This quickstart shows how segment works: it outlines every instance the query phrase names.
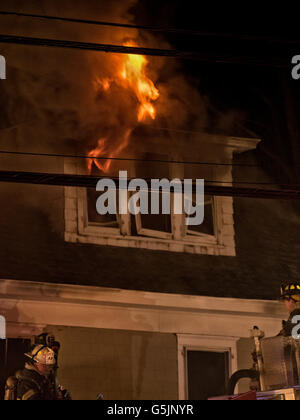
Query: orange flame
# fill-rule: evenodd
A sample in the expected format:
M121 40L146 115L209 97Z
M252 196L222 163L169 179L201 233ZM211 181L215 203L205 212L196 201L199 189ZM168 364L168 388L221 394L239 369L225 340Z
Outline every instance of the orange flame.
M156 110L151 102L157 100L160 95L158 90L155 86L153 82L146 76L146 68L148 64L148 61L145 56L137 55L133 55L129 54L124 61L123 67L121 72L121 76L128 86L130 88L134 91L140 104L140 107L138 113L138 121L141 122L149 115L152 119L156 119Z
M109 146L107 138L102 138L98 140L98 144L96 148L89 152L87 161L89 174L90 173L91 175L93 164L102 172L107 173L111 166L113 160L111 158L118 156L121 151L128 145L129 139L132 131L130 128L125 134L121 140L117 148L113 150L109 151ZM99 159L101 156L104 159ZM103 160L105 160L104 164Z
M155 121L156 115L156 110L153 104L159 97L160 93L152 81L146 76L146 69L149 63L145 56L128 54L122 57L120 72L113 78L97 79L95 85L99 87L104 91L109 90L113 81L127 89L134 92L140 104L137 115L137 121L142 123L148 116ZM108 159L103 163L100 159L95 158L102 156L109 158L118 156L125 148L128 145L130 136L134 127L126 131L125 135L121 136L120 140L117 147L110 146L108 138L99 138L97 147L89 153L88 166L89 173L91 174L93 162L100 171L107 173L111 166L112 160ZM131 43L124 46L136 46Z

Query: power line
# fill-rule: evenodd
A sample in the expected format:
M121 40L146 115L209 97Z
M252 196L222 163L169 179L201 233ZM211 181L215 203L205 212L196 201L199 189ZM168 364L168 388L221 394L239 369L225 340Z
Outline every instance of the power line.
M68 155L48 153L27 152L7 151L0 150L0 154L18 155L22 156L43 157L51 157L79 159L102 160L120 161L137 162L161 163L174 164L198 165L201 166L222 166L233 167L231 166L242 167L259 168L258 165L231 163L202 162L194 161L183 161L163 160L149 159L135 158L113 157L98 156L74 155Z
M235 167L240 167L259 168L261 166L242 163L222 163L187 161L178 161L160 160L150 159L134 158L112 157L87 156L85 155L66 155L50 153L23 152L9 151L0 151L0 154L6 154L20 156L40 157L63 158L77 159L98 160L103 160L135 162L152 163L175 164L187 165L208 166ZM205 182L216 184L244 185L274 186L280 185L285 188L299 188L300 190L300 185L296 184L283 184L279 182L276 183L266 182L236 181L236 180L231 181L217 180L205 180ZM106 174L106 178L109 177L114 178L116 175Z
M256 165L245 164L225 163L214 163L196 162L178 161L156 160L149 159L129 158L103 157L96 156L94 157L90 156L70 155L66 155L45 153L45 154L30 152L18 152L0 151L0 154L7 154L20 156L41 157L64 158L79 159L105 160L134 162L153 163L176 164L207 166L217 166L233 167L235 166L240 167L261 168ZM300 190L300 185L296 184L283 184L279 182L275 183L268 182L242 181L235 180L231 181L217 180L210 180L206 179L205 182L213 184L245 185L270 186L276 186L280 185L284 188L299 188ZM113 178L116 176L108 173L104 176L107 177ZM102 177L99 175L100 179Z
M65 22L86 24L98 26L106 26L111 27L144 30L152 32L168 33L172 33L186 35L192 35L205 37L222 38L230 38L251 41L263 41L273 43L295 44L299 44L300 40L295 40L275 38L259 36L255 36L239 34L234 34L210 32L205 32L197 30L193 30L167 27L156 27L147 25L129 24L114 22L101 21L84 19L60 17L61 16L52 16L6 11L0 11L0 15L35 18L45 20L53 20Z
M98 177L83 175L50 174L48 173L38 173L14 171L0 171L0 182L11 183L29 184L34 185L63 186L86 188L95 188L100 179L105 179L108 177ZM300 189L291 189L287 190L283 189L245 188L229 186L231 187L211 185L205 185L205 192L207 195L218 196L253 198L274 199L295 200L300 200ZM117 188L123 188L119 184L119 178L113 178ZM151 185L148 180L149 189L151 190ZM192 189L196 191L194 184ZM131 181L128 178L128 183Z
M231 54L218 53L218 58L215 54L211 54L204 52L197 52L165 49L138 47L132 47L107 44L101 44L73 41L59 40L42 38L28 37L0 34L0 43L24 45L60 48L111 53L134 55L155 56L159 57L174 58L186 60L195 60L205 62L211 62L227 64L236 64L266 67L279 67L286 68L290 67L290 59L282 59L275 57L260 57L234 56Z

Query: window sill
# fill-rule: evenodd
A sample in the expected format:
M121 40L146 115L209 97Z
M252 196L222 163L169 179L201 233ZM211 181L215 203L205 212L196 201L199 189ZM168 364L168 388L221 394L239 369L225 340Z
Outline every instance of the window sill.
M91 244L102 246L111 246L132 248L171 252L184 253L203 255L226 256L236 256L236 252L234 244L231 242L228 244L222 244L217 242L216 238L212 241L207 241L201 240L201 242L190 241L188 238L181 241L177 241L169 239L163 239L138 236L123 236L119 234L118 235L113 233L109 234L102 232L97 235L87 231L85 234L65 233L65 239L67 242Z

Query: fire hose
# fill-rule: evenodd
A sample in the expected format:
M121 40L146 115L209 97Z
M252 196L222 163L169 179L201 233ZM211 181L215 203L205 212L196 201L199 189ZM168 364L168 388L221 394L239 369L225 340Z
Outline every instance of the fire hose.
M227 394L230 395L234 395L236 386L241 379L245 379L248 378L254 380L259 380L259 374L257 370L253 369L246 369L244 370L240 370L234 373L231 377L228 384Z

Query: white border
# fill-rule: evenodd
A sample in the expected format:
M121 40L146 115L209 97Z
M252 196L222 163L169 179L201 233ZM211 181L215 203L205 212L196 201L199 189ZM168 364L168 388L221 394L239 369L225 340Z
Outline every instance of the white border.
M178 390L179 400L188 400L187 368L186 351L192 349L201 351L222 352L229 352L229 376L231 376L234 372L238 370L237 353L237 344L238 338L234 337L208 336L181 335L177 335L178 343Z
M99 287L63 285L22 281L0 280L0 315L6 316L7 324L7 334L16 330L16 325L20 326L25 330L38 329L44 326L68 326L92 328L184 334L220 337L228 337L249 338L251 329L256 325L266 332L266 336L275 336L281 328L281 320L287 317L283 307L278 301L258 301L209 297L166 294L103 288Z
M181 233L177 226L178 219L173 217L172 225L173 239L155 238L129 235L130 229L130 217L125 217L121 220L120 229L99 227L88 223L85 199L84 189L65 187L65 241L68 242L120 247L134 248L205 255L224 256L236 257L233 199L229 197L215 197L214 201L215 221L215 237L190 237L181 238ZM255 139L237 138L200 133L189 139L189 147L198 152L205 142L218 147L227 157L228 161L232 160L233 154L255 149L259 141ZM78 174L82 169L78 159L68 159L64 160L64 172L71 174ZM179 137L174 144L174 151L170 158L180 160L185 144ZM181 177L182 169L179 165L171 165L171 178ZM232 182L232 169L230 165L223 176L223 181Z
M65 187L65 241L68 242L120 247L135 248L164 251L205 255L224 256L236 256L236 247L235 240L233 198L229 197L214 197L214 202L213 206L214 214L215 236L206 235L194 237L192 235L186 236L180 240L176 239L180 233L176 221L178 221L177 216L173 215L172 220L172 234L159 233L158 236L166 236L166 238L155 238L139 236L129 236L130 226L130 215L121 216L121 229L117 228L105 228L88 222L88 218L86 204L86 193L85 189L72 187ZM76 173L77 169L76 161L71 163L65 162L65 172ZM147 233L145 229L142 232Z

